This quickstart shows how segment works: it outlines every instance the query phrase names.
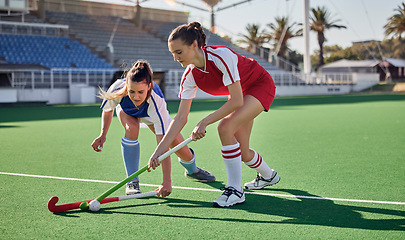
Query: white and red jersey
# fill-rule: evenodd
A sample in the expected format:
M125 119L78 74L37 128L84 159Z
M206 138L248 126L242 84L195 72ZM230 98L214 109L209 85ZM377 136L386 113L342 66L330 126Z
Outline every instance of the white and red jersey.
M267 71L254 60L243 56L224 46L209 46L202 48L205 59L205 68L203 69L198 68L193 65L188 65L182 77L180 88L179 97L182 99L192 99L196 96L197 87L208 94L215 95L229 95L228 87L227 86L237 81L240 81L244 96L250 88L254 87L258 80L262 78L265 74L269 76L273 85L275 85Z

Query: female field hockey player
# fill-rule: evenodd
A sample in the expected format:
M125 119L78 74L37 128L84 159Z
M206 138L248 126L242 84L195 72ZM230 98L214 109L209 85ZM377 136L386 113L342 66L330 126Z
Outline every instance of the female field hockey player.
M225 164L227 175L227 184L223 189L223 194L213 202L213 207L228 207L245 202L244 190L241 185L241 161L251 168L257 171L257 177L252 181L244 184L245 189L260 189L278 183L280 178L276 171L270 168L258 153L249 147L249 140L253 124L254 118L264 111L268 111L275 95L275 85L269 73L254 60L240 55L225 46L206 46L206 37L201 26L198 22L193 22L187 25L182 25L173 30L168 39L168 47L175 60L186 68L182 77L179 96L181 100L177 114L174 118L166 134L149 160L149 166L155 169L159 164L157 158L162 155L186 124L192 101L196 94L197 87L212 95L228 95L228 100L223 106L200 121L192 132L192 140L198 140L205 136L206 126L219 121L218 131L222 146L222 156Z
M93 141L91 145L96 152L101 152L109 128L114 114L114 109L125 131L125 135L121 141L121 146L122 154L127 176L132 174L137 171L139 167L140 145L138 139L139 130L141 122L145 123L156 136L158 144L165 134L171 121L162 92L156 83L152 81L153 72L147 61L138 60L126 74L126 78L116 80L107 91L100 90L100 97L104 100L101 107L103 110L102 117L101 132L99 136ZM190 178L196 179L202 182L211 182L215 181L215 177L210 173L197 167L195 161L195 153L186 146L175 152L179 158L180 164L186 168L185 175ZM163 182L158 191L158 196L164 197L169 195L172 191L170 174L171 168L170 156L162 162ZM133 194L140 193L139 186L139 179L137 176L126 185L126 194ZM184 140L180 133L176 135L168 146L173 147L179 144Z

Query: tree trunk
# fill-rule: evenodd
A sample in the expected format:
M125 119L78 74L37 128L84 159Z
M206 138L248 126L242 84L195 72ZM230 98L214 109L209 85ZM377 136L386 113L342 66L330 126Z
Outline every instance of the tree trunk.
M323 65L324 65L323 48L324 40L325 40L323 32L318 32L318 43L320 48L319 59L319 67Z

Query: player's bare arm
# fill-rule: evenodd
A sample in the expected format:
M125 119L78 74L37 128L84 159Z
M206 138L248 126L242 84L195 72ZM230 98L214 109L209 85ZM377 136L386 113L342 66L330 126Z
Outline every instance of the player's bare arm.
M236 82L228 86L228 88L230 95L229 100L221 107L217 110L200 121L197 125L193 132L193 139L199 139L205 136L206 127L211 124L216 122L222 119L230 114L243 105L243 98L241 86L239 81Z
M95 139L94 140L91 145L93 149L97 152L101 152L103 147L104 142L106 141L106 137L107 133L112 121L114 111L109 111L107 112L103 111L102 116L101 132L99 136Z

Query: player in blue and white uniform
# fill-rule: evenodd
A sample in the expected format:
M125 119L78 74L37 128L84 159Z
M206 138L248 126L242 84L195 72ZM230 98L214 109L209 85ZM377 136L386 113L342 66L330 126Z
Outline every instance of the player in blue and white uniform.
M131 175L139 169L140 144L138 139L140 123L145 123L155 135L158 143L162 140L172 120L167 109L165 100L162 92L158 85L152 81L153 74L148 62L140 60L136 62L126 75L126 78L116 80L107 91L100 90L100 97L104 99L101 106L102 110L103 108L101 133L91 144L95 151L101 152L108 130L113 118L114 110L125 130L125 135L121 141L121 148L127 176ZM185 167L185 175L190 178L198 180L202 182L211 182L215 181L215 177L210 173L197 167L195 161L195 153L186 146L175 152L179 159L180 164ZM158 196L164 197L169 195L172 190L170 174L171 168L170 156L162 162L163 180L162 184L158 189ZM140 193L139 186L139 179L137 176L127 184L126 190L126 194L133 194ZM169 147L174 147L184 140L180 133L172 143Z

